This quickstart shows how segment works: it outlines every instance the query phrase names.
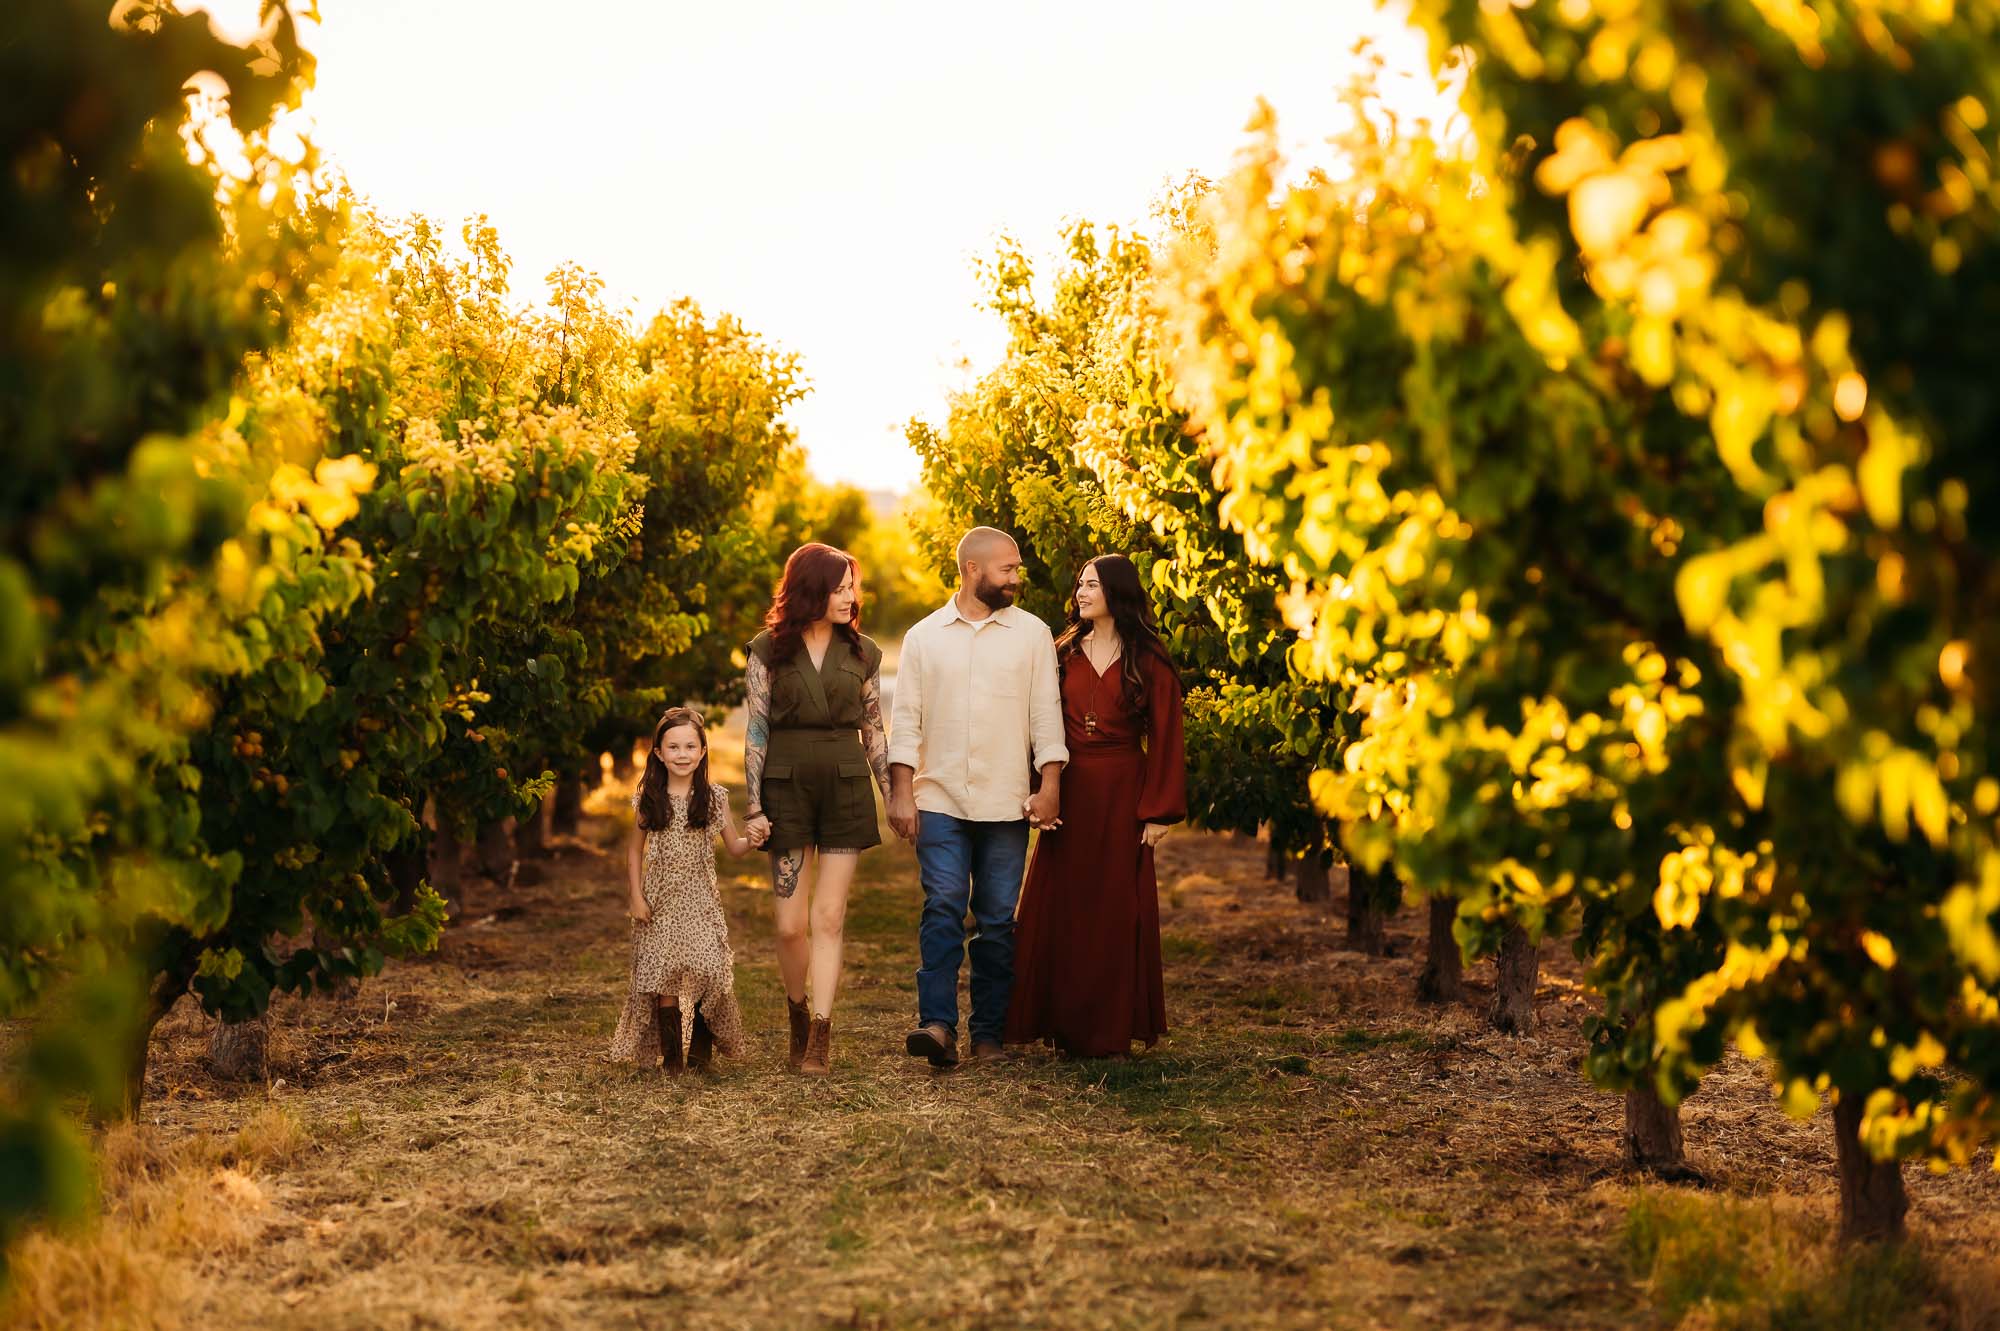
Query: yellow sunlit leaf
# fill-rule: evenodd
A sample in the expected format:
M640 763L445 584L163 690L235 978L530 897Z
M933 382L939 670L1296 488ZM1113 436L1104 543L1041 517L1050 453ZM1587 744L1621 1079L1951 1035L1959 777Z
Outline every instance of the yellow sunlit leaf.
M1884 969L1891 969L1896 963L1896 952L1890 940L1883 935L1872 930L1863 930L1860 939L1863 949L1874 963Z
M1612 253L1637 230L1649 207L1649 194L1642 177L1628 171L1613 171L1592 176L1579 183L1570 193L1570 213L1573 232L1586 255L1593 257Z

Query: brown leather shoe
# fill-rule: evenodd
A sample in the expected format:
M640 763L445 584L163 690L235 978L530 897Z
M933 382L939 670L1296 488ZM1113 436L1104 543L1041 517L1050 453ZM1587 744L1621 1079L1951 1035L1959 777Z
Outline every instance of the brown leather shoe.
M953 1067L958 1062L955 1031L941 1022L931 1022L920 1026L909 1033L906 1039L906 1051L909 1055L925 1057L934 1068Z
M805 1075L827 1075L830 1071L830 1049L831 1027L830 1018L816 1016L811 1019L806 1047L799 1069Z
M795 1070L799 1069L805 1056L810 1026L810 1013L805 1000L795 1002L787 996L788 1013L790 1026L789 1065Z
M971 1060L976 1063L1003 1062L1007 1056L1004 1046L1000 1042L988 1039L979 1039L974 1041L970 1053Z
M682 1047L682 1032L679 1009L675 1007L658 1008L656 1013L659 1045L663 1060L663 1071L670 1075L677 1075L684 1070Z
M712 1030L706 1021L698 1004L693 1015L692 1033L687 1055L687 1066L691 1069L705 1072L713 1063L714 1039Z

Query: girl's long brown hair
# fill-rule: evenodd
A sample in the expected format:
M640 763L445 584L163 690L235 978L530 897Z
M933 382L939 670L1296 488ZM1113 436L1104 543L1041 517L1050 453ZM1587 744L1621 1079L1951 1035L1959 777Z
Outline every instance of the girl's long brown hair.
M850 571L855 579L854 613L848 622L833 627L858 649L860 645L861 577L858 561L845 552L816 541L802 545L788 557L774 600L763 622L772 635L772 657L774 664L790 660L798 652L805 630L825 617L830 598Z
M1143 716L1148 711L1150 692L1142 660L1151 654L1172 667L1171 658L1155 627L1153 613L1135 564L1123 554L1105 554L1092 559L1078 570L1067 606L1067 625L1055 643L1059 664L1082 649L1082 639L1090 628L1076 608L1075 587L1085 573L1094 567L1121 644L1123 691L1129 705Z
M665 734L673 728L692 725L700 738L703 756L693 772L688 802L687 821L690 828L706 828L709 824L713 799L709 775L708 743L704 718L692 708L676 707L667 711L656 725L648 751L645 770L641 781L637 819L640 828L647 831L664 830L672 825L672 810L667 785L669 773L658 751Z

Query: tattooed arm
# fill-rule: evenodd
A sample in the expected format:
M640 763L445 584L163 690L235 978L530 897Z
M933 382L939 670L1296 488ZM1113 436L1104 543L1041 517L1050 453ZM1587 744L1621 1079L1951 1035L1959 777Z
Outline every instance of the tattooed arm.
M748 713L744 759L747 812L744 833L752 847L762 847L771 833L771 823L762 808L762 782L769 745L770 680L767 666L752 652L746 666L746 704Z
M755 654L750 654L746 672L746 704L748 715L744 760L746 801L750 818L755 819L763 814L761 799L763 774L769 743L770 684L768 668Z
M867 678L863 693L864 718L861 735L867 759L886 803L891 793L890 765L888 755L888 744L881 704L879 672Z

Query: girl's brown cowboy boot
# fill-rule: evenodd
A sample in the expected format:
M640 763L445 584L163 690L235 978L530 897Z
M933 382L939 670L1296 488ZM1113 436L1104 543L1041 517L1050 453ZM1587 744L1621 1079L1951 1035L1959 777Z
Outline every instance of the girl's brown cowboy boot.
M663 1061L663 1071L670 1075L679 1075L684 1069L682 1046L682 1030L678 1006L659 1008L657 1012L658 1038Z
M706 1021L698 1003L694 1010L692 1032L687 1055L687 1066L692 1070L705 1071L712 1065L714 1044L713 1032Z

